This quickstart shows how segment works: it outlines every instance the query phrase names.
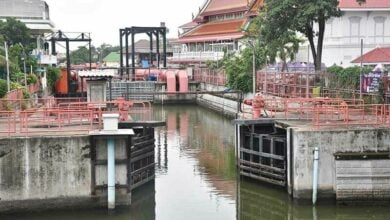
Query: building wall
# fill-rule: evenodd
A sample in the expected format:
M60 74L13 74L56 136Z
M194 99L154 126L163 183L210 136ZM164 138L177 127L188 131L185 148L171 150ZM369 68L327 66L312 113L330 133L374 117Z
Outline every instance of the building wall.
M364 42L363 53L366 53L379 46L390 46L390 15L389 11L380 12L382 11L344 11L344 16L337 18L332 18L327 21L323 53L323 62L326 66L330 66L334 64L346 67L353 65L350 62L361 55L361 38ZM308 58L308 45L306 43L301 46L297 56L297 61L307 62ZM314 61L310 51L310 62Z
M49 19L49 10L44 1L40 0L31 0L27 1L23 0L3 0L1 1L0 2L0 17L10 17L23 18L34 19L32 18L39 19L45 19L43 20Z

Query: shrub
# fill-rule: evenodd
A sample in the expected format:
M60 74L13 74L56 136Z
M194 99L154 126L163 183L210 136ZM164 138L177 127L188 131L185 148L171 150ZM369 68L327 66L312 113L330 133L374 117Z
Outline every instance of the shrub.
M60 72L58 68L52 67L48 67L47 72L47 84L48 88L52 91L54 91L54 86L56 82L60 77Z
M3 98L7 93L7 84L6 80L4 80L0 79L0 98Z
M22 90L23 95L23 99L29 99L31 97L28 91L24 88Z
M25 87L23 86L19 83L15 82L11 82L10 85L11 89L10 87L11 92L13 90L21 89Z
M37 83L38 81L38 77L34 74L28 74L27 77L27 83L28 85Z

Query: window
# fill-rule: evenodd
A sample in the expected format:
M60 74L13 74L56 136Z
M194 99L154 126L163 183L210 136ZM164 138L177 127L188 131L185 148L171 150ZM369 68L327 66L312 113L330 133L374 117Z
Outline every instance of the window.
M232 14L226 14L225 17L226 20L233 19L234 17L234 15Z
M374 17L375 25L374 25L375 43L383 43L384 41L384 30L385 26L384 26L386 17L378 16L376 17Z
M210 16L209 19L209 21L216 21L216 16Z
M350 24L350 42L353 43L357 43L359 42L360 34L360 25L361 17L354 16L349 18Z
M332 37L333 35L333 18L331 18L326 21L325 37Z

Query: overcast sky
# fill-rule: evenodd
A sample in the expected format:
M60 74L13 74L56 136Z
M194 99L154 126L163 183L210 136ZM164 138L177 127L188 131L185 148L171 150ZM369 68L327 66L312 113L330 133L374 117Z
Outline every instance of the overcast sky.
M196 14L200 7L204 4L205 0L46 0L50 8L50 13L51 19L54 23L57 29L67 32L91 32L92 44L98 46L105 42L114 45L119 45L119 28L135 26L159 26L161 22L165 22L170 31L168 38L177 38L177 27L190 21L192 17L192 13ZM146 38L145 34L136 38Z

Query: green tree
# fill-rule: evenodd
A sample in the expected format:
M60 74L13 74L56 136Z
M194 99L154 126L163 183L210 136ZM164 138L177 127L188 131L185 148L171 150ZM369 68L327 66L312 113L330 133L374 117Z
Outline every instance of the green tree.
M227 84L230 88L243 91L244 92L248 92L252 91L253 79L252 74L253 74L252 70L253 66L253 53L255 53L255 65L256 69L260 68L261 66L265 64L265 56L266 52L264 47L262 47L258 42L253 44L252 46L253 40L252 43L244 42L247 46L243 49L239 55L226 56L223 61L223 67L228 77Z
M8 45L10 46L19 44L24 45L26 52L29 53L35 48L35 40L32 38L30 30L27 28L25 24L13 18L7 18L5 22L0 21L0 41L7 41Z
M248 37L255 38L259 38L262 47L266 48L266 54L269 58L269 62L274 63L278 57L282 61L283 65L282 70L283 71L287 70L287 60L295 60L295 54L298 52L300 43L303 41L297 36L296 32L289 30L282 32L276 38L273 32L274 27L267 25L267 19L268 11L266 6L261 11L257 17L252 21L250 26L246 31Z
M30 31L25 24L13 18L7 18L6 22L0 21L0 70L5 76L5 54L3 45L5 41L7 42L9 51L10 73L11 79L17 78L15 74L19 73L23 67L23 63L22 59L25 59L26 67L32 65L35 69L36 65L36 60L29 56L32 50L36 47L35 42L31 35Z
M89 59L90 53L88 48L84 46L79 46L77 50L71 52L70 55L71 63L76 64L82 64L89 63Z
M267 35L277 37L283 36L289 35L293 32L298 32L302 34L306 37L310 44L312 55L313 56L316 70L321 70L322 52L326 21L330 18L333 17L341 16L341 12L338 7L338 0L265 0L265 6L262 10L266 13L263 18L262 23L263 29L267 31ZM317 37L317 42L314 41Z

